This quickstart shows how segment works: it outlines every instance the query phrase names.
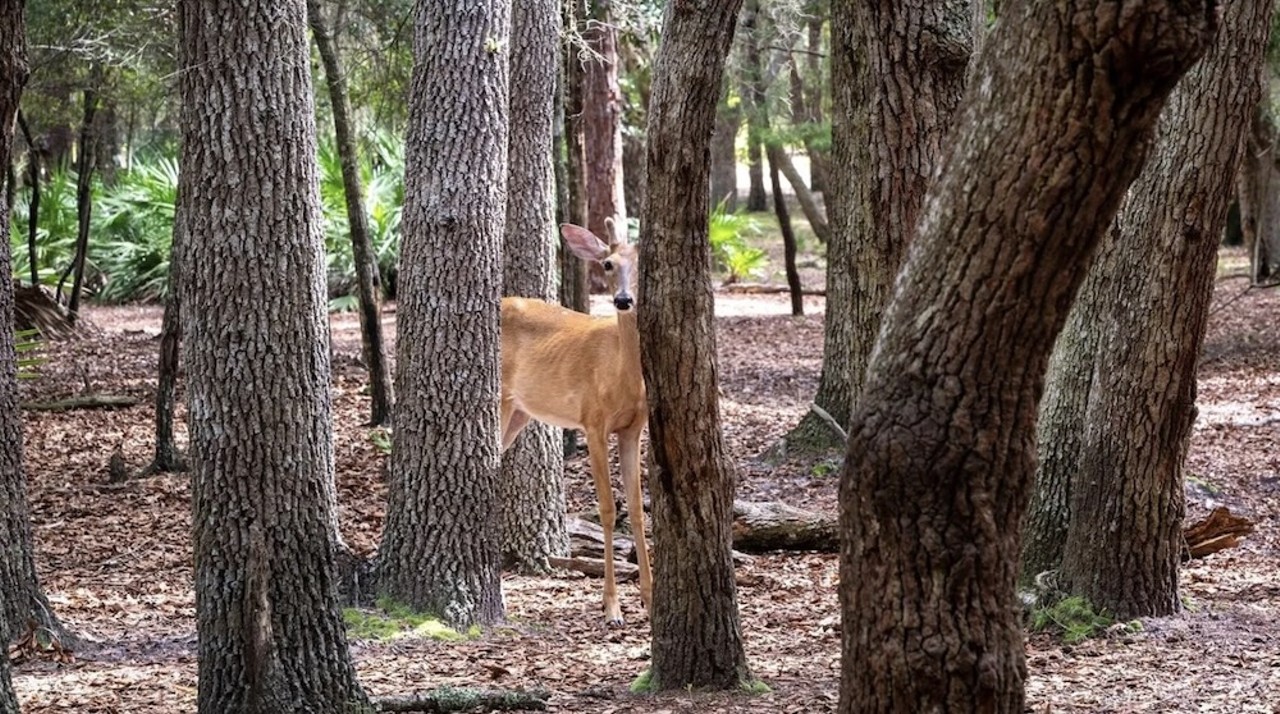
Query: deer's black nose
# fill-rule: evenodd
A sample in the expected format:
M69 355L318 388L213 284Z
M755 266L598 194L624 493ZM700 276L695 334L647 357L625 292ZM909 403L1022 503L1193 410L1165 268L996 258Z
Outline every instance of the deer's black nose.
M619 310L625 311L630 309L634 306L634 301L629 295L619 295L614 297L614 305Z

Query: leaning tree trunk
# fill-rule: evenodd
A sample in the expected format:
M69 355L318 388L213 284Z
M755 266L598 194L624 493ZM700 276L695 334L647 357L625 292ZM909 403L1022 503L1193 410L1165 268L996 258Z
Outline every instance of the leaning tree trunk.
M521 130L509 133L508 184L504 249L504 294L557 302L556 260L557 256L552 159L553 99L556 86L556 59L561 21L556 0L514 0L512 11L510 118ZM569 550L564 521L565 503L562 482L564 469L562 429L533 420L503 456L501 480L501 548L504 562L527 572L546 572L551 556L565 556Z
M406 151L406 183L400 270L396 379L395 446L391 457L386 528L381 550L381 594L418 610L432 613L457 626L495 623L503 618L498 540L499 492L499 310L502 276L501 254L507 197L508 99L510 4L501 0L443 2L420 0L415 4L415 60Z
M1206 49L1216 28L1215 4L1150 2L1101 13L1094 2L1018 3L992 32L973 78L975 90L960 110L937 180L929 189L914 242L888 311L853 418L841 487L841 594L843 657L839 711L955 711L1022 712L1026 671L1015 586L1022 520L1033 473L1035 412L1050 351L1094 251L1142 163L1162 104L1175 83Z
M232 0L183 0L178 4L181 35L182 152L178 210L183 222L181 296L191 435L193 528L199 661L197 704L199 712L310 712L343 714L368 711L370 706L355 676L335 588L336 515L329 356L322 232L315 157L316 137L304 0L246 5Z
M21 419L17 403L16 356L14 344L13 303L9 241L5 240L0 248L0 274L7 278L0 282L0 432L4 435L0 443L0 502L0 532L4 536L0 550L0 714L18 714L18 705L11 681L8 648L15 621L25 621L27 594L26 570L30 562L30 530L27 524L22 455ZM0 4L0 163L8 165L11 159L14 120L28 73L25 36L23 0L3 0ZM0 235L9 236L9 211L7 205L0 215ZM19 525L19 532L13 533L13 525ZM17 518L9 518L16 511Z
M358 153L350 113L346 76L337 53L337 48L321 13L319 0L307 0L308 19L324 69L334 124L335 139L340 160L345 202L355 268L364 361L369 374L371 425L388 425L391 419L392 390L381 324L381 280L375 251L370 233L360 177Z
M750 679L740 628L731 546L732 505L736 478L720 428L708 230L708 191L699 188L709 184L709 148L725 60L741 0L719 0L710 3L676 0L665 8L661 45L653 66L654 83L649 114L647 168L649 201L642 224L639 318L644 372L650 408L651 464L649 478L654 522L655 578L652 607L652 683L658 690L692 687L737 688Z
M583 90L583 120L586 161L586 186L588 205L588 228L597 235L606 237L612 248L618 241L619 231L625 231L626 208L623 172L622 101L618 72L619 63L617 30L612 17L611 0L591 0L591 20L584 29L583 36L593 55L584 61ZM609 220L614 223L612 229L605 223Z
M1087 280L1100 286L1090 301L1076 304L1083 322L1099 326L1098 348L1091 365L1095 378L1087 402L1077 470L1072 478L1071 509L1059 586L1122 619L1170 614L1179 610L1178 583L1184 511L1183 468L1195 414L1196 368L1214 285L1216 255L1242 153L1242 142L1261 93L1259 69L1264 56L1273 1L1226 4L1222 31L1204 59L1179 84L1161 118L1153 154L1126 198L1111 239L1104 243Z

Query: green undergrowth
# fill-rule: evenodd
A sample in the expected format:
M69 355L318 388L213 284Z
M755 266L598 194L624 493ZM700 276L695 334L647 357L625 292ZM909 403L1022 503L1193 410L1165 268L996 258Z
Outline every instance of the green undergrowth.
M631 684L629 688L632 693L639 694L649 694L657 692L657 688L652 675L652 669L645 669ZM750 679L740 683L739 689L745 693L752 695L770 694L773 690L761 679ZM691 691L693 687L685 687Z
M1102 635L1116 624L1114 617L1104 609L1095 608L1088 600L1080 596L1070 596L1048 605L1037 608L1030 613L1031 620L1030 630L1040 632L1050 632L1058 634L1065 643L1074 643ZM1123 629L1128 632L1141 631L1141 623L1135 620L1123 624Z
M349 634L353 639L374 640L388 640L411 636L446 641L460 641L479 637L482 633L481 629L474 625L465 632L458 632L430 614L416 612L407 606L383 598L378 600L376 610L349 608L343 610L344 620Z

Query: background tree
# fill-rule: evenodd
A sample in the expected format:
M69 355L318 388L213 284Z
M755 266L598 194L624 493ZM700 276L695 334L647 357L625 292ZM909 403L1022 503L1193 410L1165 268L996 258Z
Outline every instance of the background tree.
M555 92L560 19L556 0L514 0L512 12L510 119L521 130L510 132L508 159L508 193L503 259L503 295L530 297L556 302L558 289L556 276L557 244L554 217L554 182L552 157L553 99ZM562 482L564 468L562 430L534 420L502 457L501 494L501 545L504 562L516 564L521 570L544 571L549 568L548 557L568 554L568 539L564 523L565 503Z
M190 238L184 246L182 297L191 426L195 579L199 642L199 708L201 712L253 711L359 712L369 706L355 677L335 589L336 524L328 343L316 163L316 137L304 0L246 6L229 0L185 0L181 3L183 130L181 210Z
M588 207L588 228L597 235L606 238L612 247L619 240L616 231L625 231L627 211L623 182L622 95L619 82L618 32L612 10L612 0L589 0L589 17L582 33L589 53L583 59L583 123L586 166L585 177ZM614 225L611 229L605 222L611 219Z
M911 2L881 2L837 3L833 10L834 161L851 180L830 186L828 204L835 227L828 250L828 304L836 307L827 311L823 368L815 403L846 427L852 406L860 395L868 361L895 278L919 222L925 191L942 156L954 112L960 103L972 42L968 0L920 0ZM832 444L831 429L817 413L810 412L787 437L789 444L809 448Z
M1276 148L1280 135L1271 106L1270 91L1272 77L1269 71L1264 70L1264 81L1267 86L1254 112L1250 128L1246 136L1246 147L1237 189L1243 238L1250 262L1250 279L1255 285L1269 282L1280 259L1280 171Z
M581 54L583 47L580 41L586 17L586 0L572 0L563 3L564 32L562 47L562 61L564 117L564 180L565 206L559 222L582 226L587 225L589 212L586 182L586 155L583 107L584 93L584 70ZM561 279L559 296L562 304L580 312L589 312L589 289L587 265L557 242L559 271ZM566 432L566 445L576 445L576 434Z
M5 435L0 450L0 489L7 511L18 505L22 533L12 533L11 526L15 521L7 517L3 519L5 545L0 551L0 647L0 714L18 714L18 704L11 684L8 648L15 620L24 619L27 612L24 582L30 561L30 530L25 517L26 506L22 457L21 419L17 405L16 356L14 343L12 280L0 281L0 431ZM22 91L28 76L23 0L5 0L0 5L0 163L9 166L15 120ZM0 248L0 275L11 275L8 240ZM0 235L8 236L10 208L6 203L0 218Z
M666 7L660 48L656 59L648 129L647 177L649 201L643 213L638 307L644 372L650 407L651 464L649 478L654 523L655 577L652 611L652 684L659 689L694 687L736 688L751 680L741 636L731 552L731 523L735 476L720 429L708 233L708 191L688 188L708 185L710 141L725 60L741 0L721 0L707 5L677 0Z
M1183 544L1184 487L1183 468L1195 415L1196 370L1213 291L1217 252L1248 129L1261 93L1259 70L1264 56L1273 1L1226 4L1222 30L1210 50L1174 91L1160 120L1155 147L1139 179L1131 187L1108 240L1104 241L1074 311L1098 333L1096 349L1085 354L1093 374L1084 414L1079 456L1074 473L1046 475L1048 479L1066 478L1070 485L1070 514L1061 569L1061 587L1122 618L1170 614L1181 609L1177 584ZM1068 372L1084 368L1066 364Z
M398 317L395 441L390 467L387 520L381 550L381 591L394 600L438 615L454 625L489 624L503 618L498 549L499 307L502 271L501 250L507 205L508 95L510 4L504 0L444 3L419 0L415 7L415 71L412 83Z
M390 424L392 395L390 379L381 326L381 280L369 228L359 170L359 158L344 69L337 48L321 10L320 0L307 0L308 19L324 69L338 153L340 158L346 210L355 269L364 362L369 374L370 404L370 425Z
M840 712L969 710L1021 713L1026 672L1014 585L1022 521L1034 469L1033 429L1046 361L1093 252L1142 164L1163 101L1182 73L1204 53L1216 29L1216 4L1155 2L1124 6L1124 12L1100 12L1097 2L1016 3L993 30L974 73L975 91L961 108L937 181L928 189L917 236L896 287L851 426L841 486L841 595L843 649Z

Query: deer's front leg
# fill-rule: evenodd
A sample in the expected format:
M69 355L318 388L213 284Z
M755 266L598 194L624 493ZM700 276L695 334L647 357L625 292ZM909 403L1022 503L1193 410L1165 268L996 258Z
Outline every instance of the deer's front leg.
M643 425L618 433L619 457L623 482L627 502L628 516L636 549L639 570L640 594L645 609L651 613L652 587L652 578L645 529L645 518L643 507L642 476L640 466L640 438Z
M593 480L597 491L599 514L604 537L604 589L603 604L606 626L619 627L624 624L618 600L613 555L613 535L616 513L610 480L607 433L587 431L587 439Z

